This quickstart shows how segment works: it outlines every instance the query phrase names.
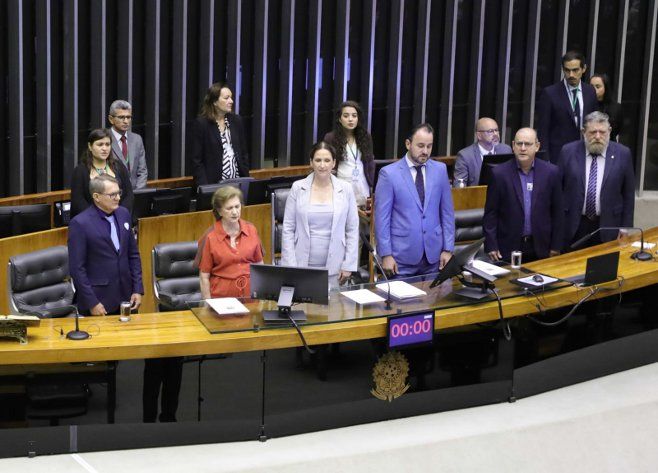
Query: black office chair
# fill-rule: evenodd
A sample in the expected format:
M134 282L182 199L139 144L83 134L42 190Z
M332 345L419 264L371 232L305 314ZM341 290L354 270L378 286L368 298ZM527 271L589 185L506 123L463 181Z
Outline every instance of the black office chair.
M68 256L68 250L66 246L57 246L10 257L8 265L7 282L9 308L12 314L26 314L37 315L41 318L49 318L70 316L76 314L76 308L73 304L74 291L69 277Z
M483 226L484 208L477 208L475 209L468 209L455 211L455 253L461 250L470 244L484 236L483 231ZM474 258L489 261L489 259L482 247Z
M273 191L271 195L271 232L272 252L273 264L279 264L282 248L282 238L283 224L286 202L290 192L290 188L281 188Z

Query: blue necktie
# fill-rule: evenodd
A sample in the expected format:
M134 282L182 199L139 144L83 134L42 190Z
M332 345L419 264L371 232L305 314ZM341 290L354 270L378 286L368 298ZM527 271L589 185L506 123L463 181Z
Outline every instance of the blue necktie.
M119 239L114 217L112 215L108 216L105 216L105 219L109 222L110 226L110 236L113 244L117 252L119 251L120 247Z
M597 180L597 158L600 156L597 154L592 154L591 157L592 158L589 175L586 194L585 214L588 218L593 219L596 217L596 202Z
M419 166L414 166L416 170L415 184L420 200L422 206L424 206L425 190L424 186L424 182L422 172L423 165L417 165Z

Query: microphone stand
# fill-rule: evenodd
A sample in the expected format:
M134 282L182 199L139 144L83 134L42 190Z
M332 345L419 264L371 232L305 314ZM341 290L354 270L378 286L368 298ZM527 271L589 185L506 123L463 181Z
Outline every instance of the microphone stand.
M70 331L66 334L66 338L72 340L84 340L89 338L90 336L88 332L79 329L79 313L76 307L75 316L75 330Z
M594 231L586 235L570 245L570 249L575 249L581 245L588 240L597 233L603 230L639 230L641 234L640 246L640 250L632 254L630 258L640 261L648 261L653 259L652 255L648 252L644 251L644 239L643 232L642 228L636 227L599 227Z
M368 238L365 234L361 233L360 237L366 248L369 253L373 255L373 260L378 268L382 274L387 283L387 296L385 310L392 310L391 301L391 293L390 282L388 278L385 270L383 269L379 260L379 257L370 243Z

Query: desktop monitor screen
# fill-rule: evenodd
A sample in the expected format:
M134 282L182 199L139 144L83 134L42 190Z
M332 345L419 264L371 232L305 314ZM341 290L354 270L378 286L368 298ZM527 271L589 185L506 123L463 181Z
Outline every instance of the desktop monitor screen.
M151 198L157 193L158 189L156 188L144 188L140 189L135 189L133 192L134 196L132 217L133 215L133 223L136 224L138 219L150 216L149 212L150 202Z
M196 211L207 210L212 210L212 197L218 188L227 186L231 186L239 188L243 195L243 200L246 204L248 200L249 188L250 182L254 181L255 179L251 177L242 177L240 178L223 180L219 183L202 185L198 186L196 197Z
M430 286L432 288L447 280L452 278L460 274L464 265L468 264L475 256L484 242L484 238L481 238L463 249L458 253L454 254L437 276Z
M51 229L51 204L35 204L33 205L25 205L0 207L0 237L6 237L47 230Z
M190 204L192 193L192 187L181 187L183 188L165 189L158 189L155 195L151 197L149 208L149 212L151 216L155 216L182 213L190 212Z
M307 176L303 175L297 175L295 176L275 176L268 179L250 181L248 198L246 200L246 205L250 205L269 204L271 199L271 191L281 188L290 188L295 181L302 179Z
M328 305L328 271L324 269L258 264L250 264L250 275L251 297L255 299L273 300L278 302L282 286L295 287L292 302Z

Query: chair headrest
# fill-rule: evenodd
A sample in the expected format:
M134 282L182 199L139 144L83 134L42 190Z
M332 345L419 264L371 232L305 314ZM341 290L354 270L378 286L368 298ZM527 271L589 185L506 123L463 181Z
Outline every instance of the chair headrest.
M290 192L290 188L280 188L275 190L272 194L272 210L276 221L282 222L284 217L286 202Z
M197 251L198 245L196 241L189 241L187 242L163 243L155 246L153 256L154 271L156 278L162 278L181 277L198 275L198 271L194 266L194 261Z
M483 223L484 212L484 208L477 208L471 209L461 210L455 211L455 227L466 227L481 226Z
M14 256L10 257L11 288L15 292L20 292L42 287L48 286L59 283L67 279L69 275L68 254L68 247L61 245Z

